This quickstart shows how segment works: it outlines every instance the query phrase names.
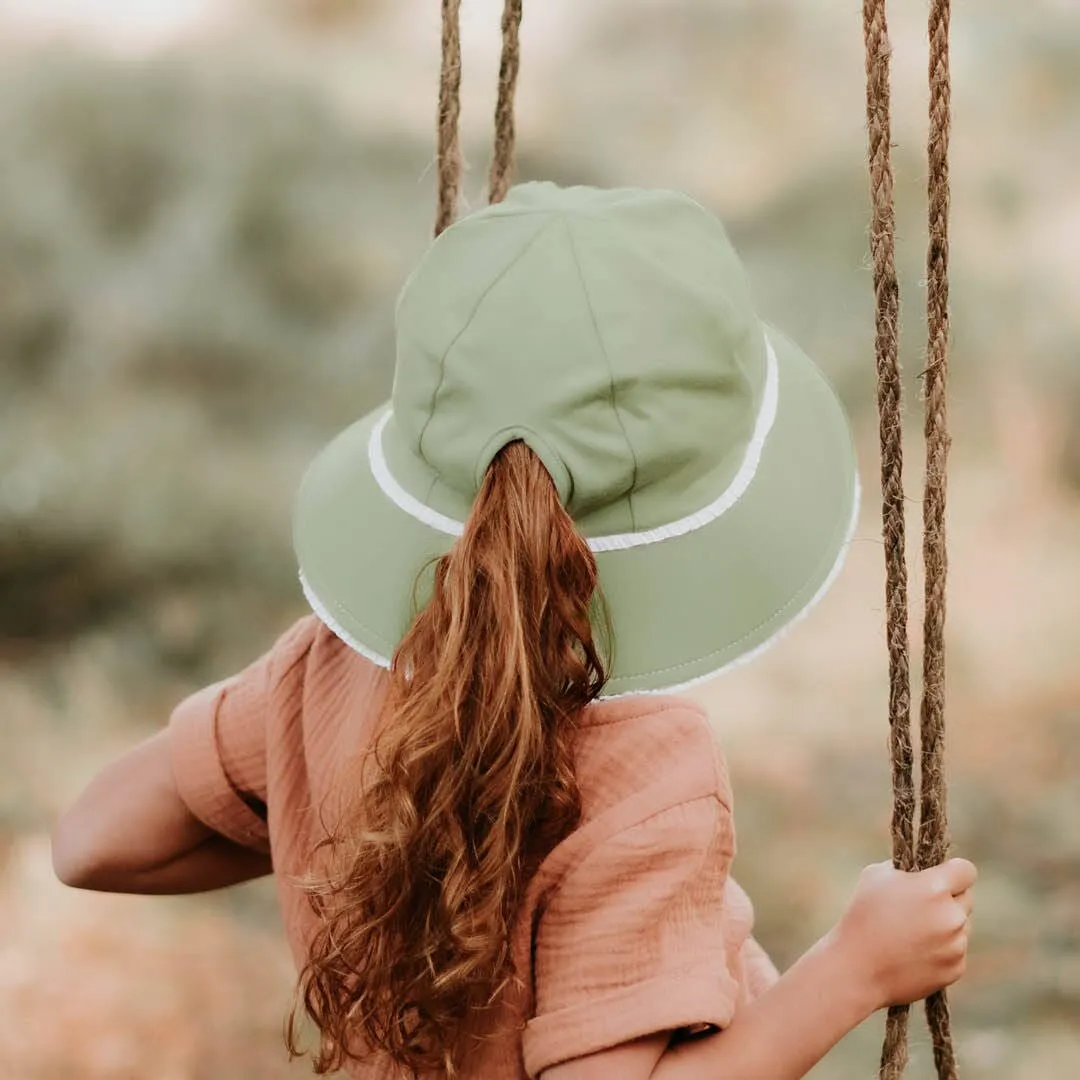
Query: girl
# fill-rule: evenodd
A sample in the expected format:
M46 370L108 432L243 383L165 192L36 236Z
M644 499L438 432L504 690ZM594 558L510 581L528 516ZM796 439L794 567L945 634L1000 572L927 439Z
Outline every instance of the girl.
M153 893L205 890L274 872L299 976L297 1008L318 1024L317 1073L345 1067L357 1079L439 1075L494 1080L800 1078L846 1033L882 1006L919 999L959 978L965 961L975 868L960 859L917 874L868 867L844 916L781 979L752 936L752 906L730 875L735 846L728 777L703 712L675 692L767 647L835 579L857 515L857 482L848 423L820 373L788 339L756 318L743 272L720 224L680 194L529 185L444 232L407 283L397 307L398 356L392 401L332 441L309 470L296 504L295 541L304 589L313 610L245 671L182 702L166 729L105 771L58 824L53 845L58 876L73 887Z

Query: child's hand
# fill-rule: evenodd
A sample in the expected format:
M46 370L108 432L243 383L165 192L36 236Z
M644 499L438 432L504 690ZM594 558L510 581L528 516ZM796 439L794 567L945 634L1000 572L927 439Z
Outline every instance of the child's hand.
M965 969L973 900L971 891L978 874L973 864L964 859L953 859L939 866L911 874L897 870L889 863L870 865L862 873L850 905L833 932L834 944L849 957L857 978L862 979L879 1007L915 1002L959 980Z

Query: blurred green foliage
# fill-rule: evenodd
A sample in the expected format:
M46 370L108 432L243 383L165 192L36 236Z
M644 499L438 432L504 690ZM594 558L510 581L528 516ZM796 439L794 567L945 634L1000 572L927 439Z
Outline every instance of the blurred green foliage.
M367 140L348 127L310 87L188 60L133 66L56 53L7 68L0 80L0 114L7 164L0 179L0 640L66 636L168 580L250 581L279 592L293 580L287 541L289 495L304 463L327 432L363 413L388 391L393 346L386 300L425 239L428 205L424 148Z

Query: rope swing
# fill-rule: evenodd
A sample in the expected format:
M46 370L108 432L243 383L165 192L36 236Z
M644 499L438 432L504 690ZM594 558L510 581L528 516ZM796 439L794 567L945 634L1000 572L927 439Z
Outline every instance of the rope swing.
M951 120L949 57L950 0L931 0L929 20L929 86L927 310L928 346L924 383L926 459L923 503L925 588L923 691L920 714L921 778L918 838L915 842L915 795L912 742L901 405L902 386L898 352L899 290L895 266L895 218L891 142L890 48L884 0L864 0L863 19L866 51L868 152L872 209L870 239L876 307L875 347L881 456L882 518L886 573L886 619L889 662L889 715L893 794L892 837L894 865L903 870L923 869L943 862L949 850L944 763L944 633L947 560L945 538L946 475L949 440L945 407L949 332L948 221L950 201L948 155ZM947 997L943 990L927 999L926 1010L939 1080L957 1080ZM907 1067L907 1006L889 1009L880 1067L880 1080L897 1080Z
M902 379L898 353L899 289L895 264L894 179L891 158L890 46L884 0L863 0L863 26L866 52L868 149L871 201L870 247L876 305L875 350L881 458L882 528L885 554L890 746L893 791L892 842L894 865L907 872L943 863L949 850L944 763L944 633L947 560L945 538L946 476L949 441L946 412L949 322L948 223L950 200L948 158L951 117L949 58L950 0L930 0L927 303L928 345L924 384L926 460L923 502L925 587L923 686L920 714L920 776L918 832L915 828L916 796L912 737L902 433ZM460 0L442 0L442 58L438 108L436 237L454 221L460 199L462 164L459 130L461 74ZM493 203L503 200L511 183L515 148L514 97L520 62L519 34L523 0L505 0L493 155L488 178L488 199ZM958 1080L947 998L943 990L927 999L926 1010L938 1080ZM880 1080L899 1080L907 1065L908 1006L889 1009L880 1066Z

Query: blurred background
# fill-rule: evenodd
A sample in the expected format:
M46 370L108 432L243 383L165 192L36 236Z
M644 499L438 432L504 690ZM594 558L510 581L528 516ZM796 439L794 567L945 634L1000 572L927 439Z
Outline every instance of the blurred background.
M439 3L422 0L0 0L0 1075L6 1080L274 1080L308 1071L285 1061L279 1032L293 982L269 881L192 899L143 899L76 894L51 879L47 836L52 818L104 762L161 725L180 695L240 668L304 610L289 545L289 500L305 464L325 439L388 393L394 295L430 236ZM868 498L849 566L832 595L770 655L702 690L732 764L741 844L736 873L757 903L759 937L785 966L838 915L862 864L888 856L889 783L874 397L860 10L854 0L536 0L526 4L519 114L521 177L686 189L719 213L744 256L762 313L794 335L828 370L856 419ZM1080 11L1072 0L979 0L954 12L953 325L949 754L955 845L984 871L970 974L953 995L957 1044L966 1076L1010 1080L1080 1074L1080 303ZM897 189L907 403L912 585L919 593L920 370L924 353L925 4L892 6ZM470 205L481 205L497 70L498 0L464 0L464 119ZM882 1024L878 1017L841 1045L813 1076L843 1080L874 1076ZM925 1025L915 1019L913 1076L930 1076Z

